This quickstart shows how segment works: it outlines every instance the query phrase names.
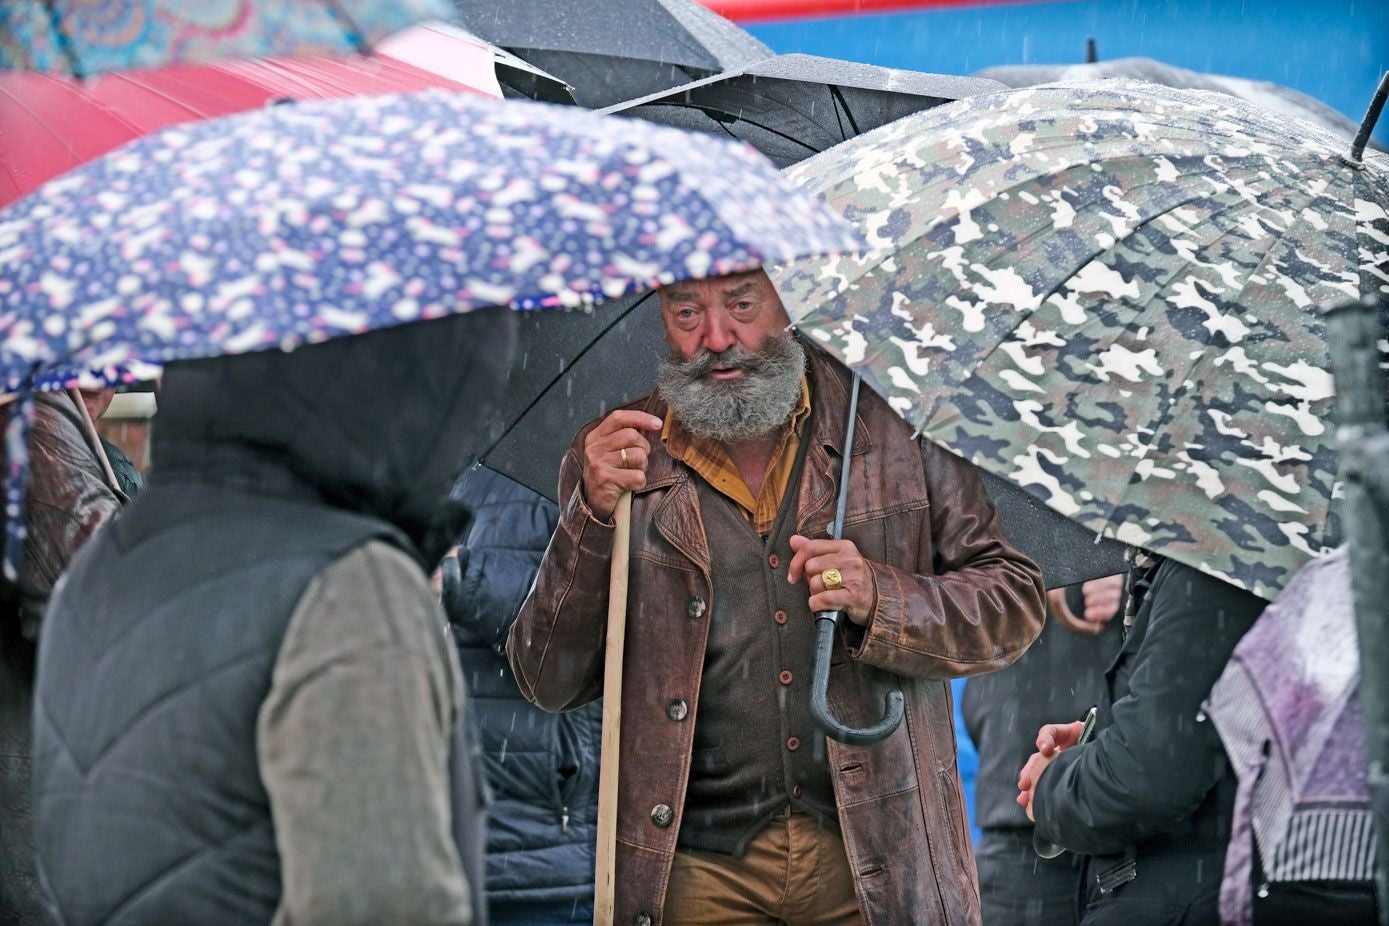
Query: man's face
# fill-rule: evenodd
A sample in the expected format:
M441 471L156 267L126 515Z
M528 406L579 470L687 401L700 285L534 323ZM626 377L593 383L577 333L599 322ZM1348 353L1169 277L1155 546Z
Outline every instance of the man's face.
M720 355L735 345L751 351L759 350L768 338L781 335L790 322L778 295L765 272L757 271L676 284L659 290L665 333L673 352L683 359L689 359L702 349ZM743 375L741 369L715 369L708 374L713 380L731 380Z
M657 385L660 394L690 433L723 441L738 441L772 436L791 416L798 401L806 360L803 349L785 329L789 321L777 294L765 274L759 271L674 286L661 291L662 310L671 356L661 364Z
M94 421L99 420L109 407L114 398L115 388L105 388L103 389L82 389L81 394L83 402L87 409L89 417Z

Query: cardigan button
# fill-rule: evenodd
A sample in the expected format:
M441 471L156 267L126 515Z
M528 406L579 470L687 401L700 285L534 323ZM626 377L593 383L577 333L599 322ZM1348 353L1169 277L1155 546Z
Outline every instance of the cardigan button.
M645 912L640 912L633 916L632 922L633 926L652 926L653 921L651 916Z
M703 617L707 609L704 599L697 596L691 596L686 600L685 607L687 616L692 619L699 619Z
M650 815L652 821L657 827L664 828L669 827L673 821L674 817L674 813L671 807L665 804L660 804L653 808Z
M684 720L688 714L688 705L683 699L674 699L668 703L666 711L668 718L673 721L679 722Z

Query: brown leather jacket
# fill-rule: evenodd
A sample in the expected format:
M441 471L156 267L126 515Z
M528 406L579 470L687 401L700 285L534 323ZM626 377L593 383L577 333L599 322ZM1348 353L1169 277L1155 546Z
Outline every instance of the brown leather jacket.
M867 924L969 924L979 922L978 889L958 776L948 678L1002 669L1020 656L1040 632L1045 614L1040 570L1009 542L972 466L927 441L913 441L909 427L867 388L860 399L844 534L870 562L878 591L875 609L865 630L846 634L832 659L830 703L839 718L859 726L876 721L898 673L906 696L906 718L893 735L869 748L828 742L828 759L845 843L864 920ZM622 714L615 923L660 922L689 768L708 624L702 617L711 587L710 562L692 473L653 442L646 487L634 496ZM601 697L609 564L613 527L593 517L582 494L580 458L584 436L596 421L580 431L561 466L561 519L534 586L511 631L507 653L525 696L548 710L566 710ZM850 380L842 367L811 350L814 414L798 499L799 533L824 538L833 516ZM665 708L675 698L692 705L688 721L672 720ZM664 417L666 405L652 395L629 406ZM675 825L659 826L652 816L658 804L675 809Z

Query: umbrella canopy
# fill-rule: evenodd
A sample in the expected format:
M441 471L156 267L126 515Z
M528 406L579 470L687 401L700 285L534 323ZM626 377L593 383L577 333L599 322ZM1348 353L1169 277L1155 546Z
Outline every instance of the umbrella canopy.
M277 59L235 59L102 74L81 82L63 75L0 71L0 124L6 129L0 139L0 208L8 205L51 179L130 140L171 125L231 114L286 100L334 99L348 96L404 92L436 88L501 95L492 76L492 54L483 44L454 42L452 80L387 55Z
M1224 93L1250 102L1282 115L1309 121L1333 132L1353 137L1358 127L1352 120L1314 97L1276 83L1193 71L1148 58L1132 57L1106 61L1067 65L1015 65L987 68L976 73L976 77L992 79L1013 88L1080 79L1129 78L1176 88L1206 90Z
M503 49L462 29L444 23L432 22L409 27L383 40L376 49L380 54L393 57L451 80L470 85L476 85L472 58L466 45L480 45L491 51L496 83L500 83L500 94L510 98L524 98L575 106L571 88L565 82Z
M159 66L175 62L227 57L284 57L303 54L340 54L365 51L387 35L420 20L448 18L450 11L444 0L300 0L223 0L213 5L174 0L8 0L0 6L0 69L48 71L84 76L103 71Z
M1270 598L1303 563L1337 544L1330 507L1337 478L1331 379L1322 307L1389 288L1389 159L1373 153L1352 164L1342 138L1218 94L1109 80L1038 87L971 98L898 121L799 165L790 174L855 223L876 248L864 258L798 262L776 278L800 328L856 369L914 426L939 443L1024 487L1091 530L1177 559Z
M628 124L572 109L434 91L282 106L175 127L138 139L51 182L0 214L0 374L8 391L69 383L86 371L110 382L130 373L147 379L143 364L294 346L497 304L531 308L580 306L652 285L758 267L766 262L863 245L838 216L792 186L754 150L727 142L692 144L684 133L658 128L635 137ZM6 452L12 468L23 465L23 414L12 414ZM12 478L9 501L18 509L23 480Z
M1349 558L1344 548L1304 568L1264 612L1236 648L1221 677L1212 689L1207 709L1239 778L1235 817L1221 895L1222 922L1247 926L1252 922L1251 870L1255 836L1266 878L1273 881L1317 880L1368 881L1374 878L1375 838L1367 768L1361 682Z
M583 107L597 108L640 97L770 56L772 51L741 28L691 0L606 0L602 3L584 3L573 0L512 0L503 4L485 0L453 0L464 24L469 30L571 84L575 100Z
M676 88L613 106L602 111L687 129L735 137L750 143L782 168L851 138L910 114L954 100L1004 88L995 81L914 72L800 54L772 57Z

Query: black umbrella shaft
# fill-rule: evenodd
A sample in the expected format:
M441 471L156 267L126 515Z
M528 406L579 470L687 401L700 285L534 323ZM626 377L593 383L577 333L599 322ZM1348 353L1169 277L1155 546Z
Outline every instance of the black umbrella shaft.
M850 468L850 460L853 452L858 412L858 403L861 381L861 373L855 372L852 380L849 413L841 467L835 518L831 530L831 538L837 540L841 539L846 514Z
M1351 160L1358 162L1362 160L1364 150L1368 143L1371 134L1381 114L1389 95L1389 71L1385 71L1352 145Z
M1385 427L1384 384L1378 365L1377 341L1382 337L1376 306L1354 302L1331 312L1329 323L1344 493L1342 509L1349 552L1361 669L1361 692L1366 730L1365 742L1370 792L1378 845L1376 878L1380 926L1389 926L1389 852L1383 848L1389 845L1389 619L1384 602L1389 602L1389 435Z

